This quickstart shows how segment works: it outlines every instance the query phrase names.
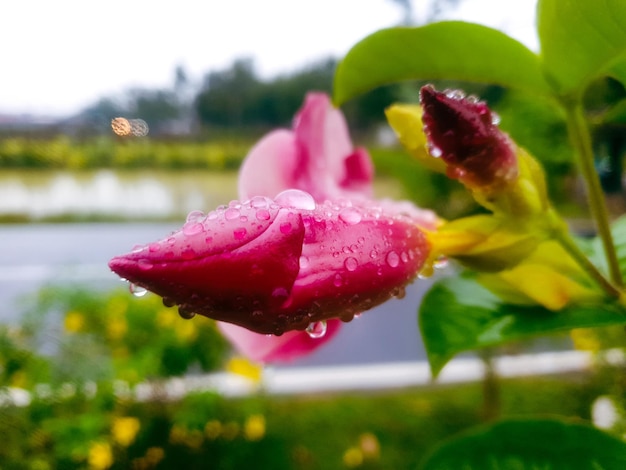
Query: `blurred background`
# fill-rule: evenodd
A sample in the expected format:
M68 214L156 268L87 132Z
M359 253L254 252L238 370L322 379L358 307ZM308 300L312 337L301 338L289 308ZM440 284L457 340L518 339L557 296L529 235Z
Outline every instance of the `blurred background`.
M331 91L335 66L352 45L377 29L451 19L479 22L502 30L536 51L539 47L534 29L534 1L502 2L483 0L357 0L200 2L27 0L0 5L0 38L3 69L0 92L0 391L0 434L7 445L0 449L1 468L166 468L186 461L186 468L241 468L254 462L256 468L408 468L438 438L480 420L485 412L480 383L434 391L429 387L371 396L371 392L277 398L265 393L258 368L236 358L209 320L184 321L153 297L134 298L107 268L108 259L179 228L190 210L208 210L236 198L236 171L252 144L268 130L288 126L308 90ZM420 83L405 83L378 88L342 107L356 144L367 146L377 165L376 196L410 200L450 218L479 210L461 188L443 177L429 173L403 154L385 123L383 109L395 101L416 101ZM352 322L335 340L311 355L276 369L313 370L329 366L356 366L425 361L415 316L419 301L433 280L416 281L402 300L393 300ZM575 176L563 120L548 103L495 87L449 82L442 87L461 87L486 99L501 115L502 126L546 164L554 200L582 232L590 230L579 184ZM183 394L172 402L168 387L153 386L137 401L132 388L151 381L225 371L242 375L261 392L230 399L217 390ZM621 168L626 134L617 116L615 125L595 129L598 143L598 166L616 211L623 207ZM511 389L517 404L503 403L502 410L523 408L526 391L545 387L555 397L569 392L570 383L546 379L540 383L516 382ZM626 95L621 85L603 80L590 92L589 113ZM580 386L558 405L567 413L589 414L590 389ZM519 351L562 348L566 338L520 346ZM310 434L321 425L330 431L323 442Z

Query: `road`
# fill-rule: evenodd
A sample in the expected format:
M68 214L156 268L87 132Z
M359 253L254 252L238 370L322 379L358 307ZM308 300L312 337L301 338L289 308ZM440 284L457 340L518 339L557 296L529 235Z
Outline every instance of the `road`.
M39 288L50 283L68 284L75 283L102 288L113 288L119 286L119 279L108 270L107 263L112 256L129 251L134 245L160 239L179 226L175 224L155 223L119 224L44 224L0 225L0 321L18 322L23 301L36 293ZM424 360L425 354L417 329L416 311L421 297L429 286L429 281L419 280L409 287L403 300L392 300L352 321L344 327L336 338L310 356L296 361L293 366L314 366L364 364Z

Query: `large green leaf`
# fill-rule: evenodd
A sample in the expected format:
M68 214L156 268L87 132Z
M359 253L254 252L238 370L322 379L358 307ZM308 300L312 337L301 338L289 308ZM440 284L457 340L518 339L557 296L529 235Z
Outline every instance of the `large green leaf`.
M599 76L609 74L624 82L626 78L626 2L622 0L538 0L538 30L541 46L541 55L546 73L555 83L558 93L565 94L583 90L591 80Z
M435 376L439 373L448 360L458 353L501 344L524 338L570 330L575 328L592 327L626 324L626 310L615 303L610 303L570 306L556 312L537 306L523 306L504 304L496 296L472 279L464 277L449 277L436 282L425 296L420 307L419 318L421 332L431 369Z
M556 419L524 420L518 419L505 421L477 429L444 444L437 448L421 466L421 470L495 470L506 469L529 470L626 470L626 444L620 440L585 424Z
M550 94L550 89L542 74L538 57L523 45L501 32L481 25L459 22L441 22L415 28L392 28L379 31L367 37L353 47L337 68L334 86L334 100L339 105L358 95L381 85L404 80L426 80L445 79L487 83L522 89L543 94Z

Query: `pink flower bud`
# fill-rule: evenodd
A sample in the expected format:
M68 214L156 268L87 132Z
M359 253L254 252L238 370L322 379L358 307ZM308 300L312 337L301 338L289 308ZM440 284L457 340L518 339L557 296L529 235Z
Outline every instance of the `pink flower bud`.
M178 231L166 238L112 259L109 266L118 275L163 297L166 304L179 306L180 314L188 317L195 313L241 326L258 333L279 335L286 331L306 329L309 325L336 318L348 321L356 314L373 307L398 294L417 274L428 254L428 245L422 232L411 217L388 212L374 201L367 201L354 205L347 201L317 203L309 194L298 190L287 190L272 199L261 196L220 208L201 218L197 213Z
M428 84L421 89L421 103L424 111L423 120L431 155L441 158L446 163L448 176L459 180L471 189L482 189L497 188L510 183L518 177L518 169L515 145L508 136L498 128L493 114L486 103L471 97L466 97L461 91L439 92Z

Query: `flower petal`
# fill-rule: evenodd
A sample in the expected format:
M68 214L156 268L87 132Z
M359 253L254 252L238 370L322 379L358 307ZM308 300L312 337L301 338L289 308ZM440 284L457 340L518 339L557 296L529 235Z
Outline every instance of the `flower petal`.
M264 363L289 362L299 357L310 353L328 342L339 332L342 322L338 320L328 320L326 333L322 337L313 338L303 331L289 331L280 336L264 335L256 333L235 325L223 322L218 323L220 330L234 345L239 352L253 361Z

